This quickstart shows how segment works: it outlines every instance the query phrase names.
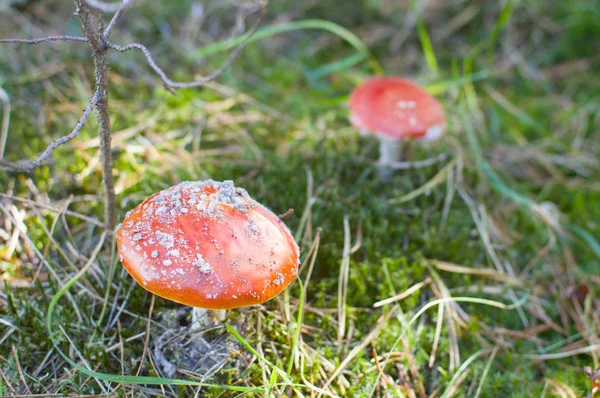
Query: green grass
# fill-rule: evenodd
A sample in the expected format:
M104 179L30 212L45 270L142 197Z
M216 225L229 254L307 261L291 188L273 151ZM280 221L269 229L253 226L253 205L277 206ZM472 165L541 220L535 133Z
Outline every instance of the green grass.
M111 101L120 217L150 194L184 180L231 179L278 214L295 209L286 221L301 246L302 274L286 293L264 305L229 312L227 324L197 335L188 329L184 308L146 293L122 270L107 235L102 246L102 192L93 119L71 145L59 148L48 163L29 175L0 172L4 196L0 200L0 268L5 285L0 293L0 395L55 394L90 394L191 396L202 386L204 396L311 396L322 392L342 396L586 396L592 389L582 367L596 367L600 309L600 179L599 61L591 38L600 36L599 7L583 0L560 3L506 1L502 9L494 2L439 1L435 8L365 0L344 4L333 0L306 5L284 0L272 5L261 35L219 80L221 86L167 93L138 54L115 54L112 62ZM52 44L38 47L6 46L0 54L0 83L10 96L12 111L6 158L32 157L73 126L90 93L92 74L86 46ZM411 145L411 161L446 155L430 166L396 171L392 184L382 185L376 179L377 142L359 135L349 126L345 105L349 91L380 66L389 74L404 74L426 85L442 101L449 119L448 135L434 145ZM181 80L216 69L228 54L212 50L226 48L234 11L209 2L198 40L185 44L181 39L192 1L178 7L140 5L127 12L126 23L118 27L112 39L120 44L134 38L150 46L171 77ZM67 6L43 11L31 6L15 11L20 17L0 29L0 37L35 35L30 26L77 35L78 27ZM373 304L410 290L411 294L386 305ZM343 258L348 268L347 284L339 284ZM179 371L168 376L163 360L173 363ZM575 290L583 300L578 309L569 293ZM567 358L553 359L557 354L573 351Z

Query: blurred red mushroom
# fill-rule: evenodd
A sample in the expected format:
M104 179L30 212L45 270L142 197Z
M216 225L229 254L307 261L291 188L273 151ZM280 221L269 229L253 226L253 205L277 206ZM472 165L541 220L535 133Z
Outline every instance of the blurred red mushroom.
M350 117L350 123L362 133L369 133L377 136L380 142L379 174L382 181L389 182L392 176L392 170L385 165L400 161L401 141L411 139L425 141L437 140L443 134L445 127L445 117L443 109L437 100L416 84L407 80L397 77L376 77L367 80L353 90L349 99Z
M234 186L233 181L217 182L210 180L198 182L185 182L162 191L145 200L128 214L117 231L117 244L121 262L136 281L147 290L159 296L186 305L193 306L193 325L208 324L208 309L215 311L216 318L223 318L226 310L265 302L282 292L296 277L299 260L298 247L288 229L275 214L249 197L245 190Z

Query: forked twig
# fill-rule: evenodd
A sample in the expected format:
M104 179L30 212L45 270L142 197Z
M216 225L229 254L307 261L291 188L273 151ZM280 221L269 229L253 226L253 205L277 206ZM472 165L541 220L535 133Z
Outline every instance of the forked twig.
M240 55L248 41L254 34L260 25L266 13L266 7L263 8L259 17L243 40L234 50L226 61L216 70L207 76L191 82L176 82L170 79L162 69L157 64L148 48L142 44L138 43L133 43L124 46L120 46L113 43L107 43L109 47L120 52L126 52L135 49L140 50L144 55L149 65L160 78L165 86L169 88L177 88L182 89L199 87L205 85L223 74Z
M8 168L26 172L30 172L41 165L52 153L56 148L72 140L77 137L90 114L93 110L98 100L97 95L94 95L87 106L72 132L54 141L33 161L27 160L22 160L15 162L10 162L0 158L0 168Z
M80 119L71 133L54 141L34 160L22 160L15 162L3 160L0 150L0 169L11 169L24 172L30 172L42 164L52 153L58 147L76 138L94 107L98 110L98 130L102 163L102 172L105 195L105 226L110 232L116 224L116 200L112 165L111 142L111 131L109 111L109 89L108 78L109 68L108 51L112 49L123 52L135 49L142 51L149 65L160 78L167 89L200 87L212 81L224 73L239 56L247 43L257 30L266 14L266 4L262 7L261 14L241 42L232 52L227 60L216 70L207 76L192 82L176 82L168 78L166 74L157 64L148 48L139 43L120 46L108 41L109 36L126 8L133 4L137 0L124 0L120 3L107 3L96 0L75 0L76 14L80 21L85 37L64 35L60 36L53 36L31 39L0 39L0 43L21 44L35 44L47 42L65 41L86 42L90 45L95 68L96 85L94 94ZM90 7L105 12L116 12L105 29L102 19L96 23Z

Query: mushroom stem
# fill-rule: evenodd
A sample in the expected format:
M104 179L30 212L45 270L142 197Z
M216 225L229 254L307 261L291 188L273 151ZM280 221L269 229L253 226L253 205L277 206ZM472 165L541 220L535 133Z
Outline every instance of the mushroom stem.
M193 307L192 312L191 329L195 331L201 329L206 326L210 325L210 318L209 311L203 308Z
M226 310L209 310L197 307L192 307L192 318L191 329L195 331L211 325L222 323L226 318Z
M378 174L381 181L385 183L392 182L393 170L390 164L400 161L401 153L401 140L392 138L388 138L380 134L379 143L380 143L379 148L380 153L379 156L379 163Z
M226 310L212 310L213 319L218 323L222 323L225 321L226 317Z

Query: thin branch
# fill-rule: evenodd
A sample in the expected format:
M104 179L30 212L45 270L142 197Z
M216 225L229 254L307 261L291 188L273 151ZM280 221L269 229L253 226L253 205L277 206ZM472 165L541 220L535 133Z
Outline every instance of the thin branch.
M102 181L105 193L104 208L106 229L112 231L116 225L116 197L115 193L111 144L111 127L109 111L109 79L108 44L104 37L103 21L100 17L99 26L95 25L89 7L85 0L75 0L77 7L76 13L80 21L83 30L92 48L92 54L95 70L95 90L98 126L98 134L100 141L100 151L102 174ZM127 0L123 0L123 6L127 6Z
M32 45L44 42L69 41L84 42L88 42L88 39L84 37L64 35L60 36L51 36L33 39L0 39L0 43L19 44L28 44Z
M92 16L85 0L75 0L76 7L76 14L80 21L82 28L87 39L91 46L94 53L103 52L106 45L103 39L97 31Z
M0 159L0 168L19 170L18 171L30 172L41 165L52 153L56 148L76 138L84 125L88 117L98 102L98 96L94 95L91 99L83 114L75 127L71 133L54 141L33 161L25 160L14 162L12 162Z
M146 58L149 65L160 78L166 87L171 88L193 88L202 86L217 78L229 68L234 61L238 58L248 41L254 34L260 25L266 13L266 6L256 21L241 43L233 51L230 56L221 67L207 76L192 82L176 82L170 79L166 74L156 63L151 53L145 45L138 43L133 43L125 46L121 46L111 43L107 43L109 47L118 51L123 52L129 51L135 49L142 51Z
M106 3L101 1L95 0L85 0L88 5L93 8L100 10L104 12L117 12L126 8L132 5L136 0L125 0L121 3Z
M108 39L112 31L112 30L123 13L125 9L121 8L115 13L109 24L103 33L103 37L105 41L106 40Z

